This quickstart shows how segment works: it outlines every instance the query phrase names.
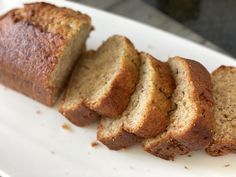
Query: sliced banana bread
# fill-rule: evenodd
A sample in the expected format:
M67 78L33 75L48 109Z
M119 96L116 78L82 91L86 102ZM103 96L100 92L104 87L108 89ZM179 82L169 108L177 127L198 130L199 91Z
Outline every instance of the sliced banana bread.
M149 152L155 155L165 159L172 159L178 154L184 154L192 150L205 149L203 148L207 147L212 139L213 113L213 109L212 86L210 75L206 69L199 63L195 61L182 58L178 57L170 58L168 62L171 68L176 84L176 88L172 97L173 108L174 108L172 112L170 112L170 123L166 131L162 134L154 138L146 139L143 143L144 149Z
M0 82L32 98L50 106L54 104L62 90L69 75L73 67L85 44L86 39L92 29L91 20L87 15L65 8L60 8L50 4L44 3L33 3L31 4L27 4L22 8L12 10L0 18Z
M98 129L97 136L98 140L105 144L109 148L114 150L118 150L129 146L135 143L141 139L138 137L150 137L155 136L161 132L165 129L169 122L167 113L171 108L171 96L175 86L174 81L171 76L171 72L167 64L157 60L148 54L144 53L140 54L141 63L139 75L139 81L137 85L134 93L132 96L128 106L121 116L115 119L103 118L100 122Z
M72 76L59 111L73 123L80 126L88 125L97 119L99 114L100 115L111 117L115 117L122 113L127 106L131 95L135 91L135 86L138 80L138 70L140 63L138 54L133 45L126 37L116 35L111 37L100 46L96 52L91 51L83 55L76 67Z
M216 70L212 73L213 91L213 95L215 103L214 124L214 134L212 142L206 150L209 155L216 156L224 155L230 152L236 152L236 67L222 66Z
M168 65L154 58L150 55L145 53L141 53L141 59L143 67L141 72L142 76L139 77L144 80L139 82L144 83L138 86L142 88L137 88L137 92L133 97L134 106L129 115L124 122L124 129L128 132L132 133L144 138L152 137L157 135L164 130L169 123L169 119L168 112L171 108L171 97L173 93L175 87L175 83L173 77L172 79L171 71Z

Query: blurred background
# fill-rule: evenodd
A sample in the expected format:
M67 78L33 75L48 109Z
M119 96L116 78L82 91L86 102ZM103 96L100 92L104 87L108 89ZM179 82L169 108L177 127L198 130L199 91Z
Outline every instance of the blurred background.
M127 17L161 29L175 34L201 44L208 47L236 58L236 17L236 0L71 0L73 1L97 8Z

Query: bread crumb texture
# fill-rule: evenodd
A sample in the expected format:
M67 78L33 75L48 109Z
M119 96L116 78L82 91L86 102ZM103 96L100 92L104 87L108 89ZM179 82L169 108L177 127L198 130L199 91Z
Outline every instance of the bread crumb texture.
M213 156L217 156L224 155L231 152L236 152L236 67L221 66L212 73L213 90L213 94L215 103L214 118L214 133L213 140L209 147L206 149L207 153Z

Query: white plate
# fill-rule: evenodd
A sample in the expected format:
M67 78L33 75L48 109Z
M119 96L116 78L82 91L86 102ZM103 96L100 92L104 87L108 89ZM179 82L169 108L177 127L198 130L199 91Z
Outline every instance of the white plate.
M91 147L90 143L96 139L96 125L84 128L80 128L72 125L72 133L61 128L62 124L68 121L61 116L55 108L48 108L18 93L4 87L0 85L0 169L12 177L61 177L65 176L78 177L94 176L111 177L111 176L118 177L124 176L135 177L141 176L180 177L208 176L215 177L233 177L236 173L236 155L231 154L223 157L214 158L207 155L203 152L196 152L192 153L192 157L184 156L179 157L174 161L167 161L153 156L143 151L139 145L126 150L118 151L111 151L102 145L95 147ZM232 65L236 66L236 62L231 58L186 40L154 28L120 17L98 10L78 4L57 0L53 0L55 4L75 9L89 14L92 18L95 29L90 36L88 44L88 48L96 48L104 40L112 34L122 34L128 36L139 50L146 51L159 58L165 60L170 56L179 55L184 57L196 59L202 63L211 71L221 65ZM0 0L1 12L14 6L13 2L20 5L19 1ZM5 176L2 171L2 175L0 171L0 176ZM36 114L38 110L42 114ZM228 163L231 166L225 167Z

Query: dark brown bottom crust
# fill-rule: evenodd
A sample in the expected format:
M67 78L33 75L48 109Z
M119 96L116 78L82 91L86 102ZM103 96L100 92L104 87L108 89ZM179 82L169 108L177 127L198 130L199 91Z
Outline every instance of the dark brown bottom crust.
M154 145L148 146L143 145L145 151L146 151L156 156L166 160L174 160L177 155L182 155L186 154L190 152L189 148L179 143L179 142L172 138L166 138L166 140L162 140L161 142Z
M70 121L74 124L78 126L85 126L95 122L98 120L99 116L97 113L91 110L82 104L80 105L79 105L73 109L71 109L67 110L62 107L59 109L59 112L63 115Z
M97 138L97 139L110 149L113 150L118 150L126 148L135 144L141 141L141 139L135 135L127 132L123 130L118 134L112 137L113 136L106 138L101 136L98 129Z
M22 93L27 96L32 98L48 106L52 106L56 100L56 98L54 95L53 89L49 88L44 88L28 80L23 80L25 79L21 76L17 75L4 71L3 72L1 68L0 71L0 83L1 83L10 88Z
M222 156L232 152L232 153L236 153L236 144L234 143L229 142L227 143L222 143L220 142L216 143L218 142L214 142L208 146L205 150L209 155L214 156Z

